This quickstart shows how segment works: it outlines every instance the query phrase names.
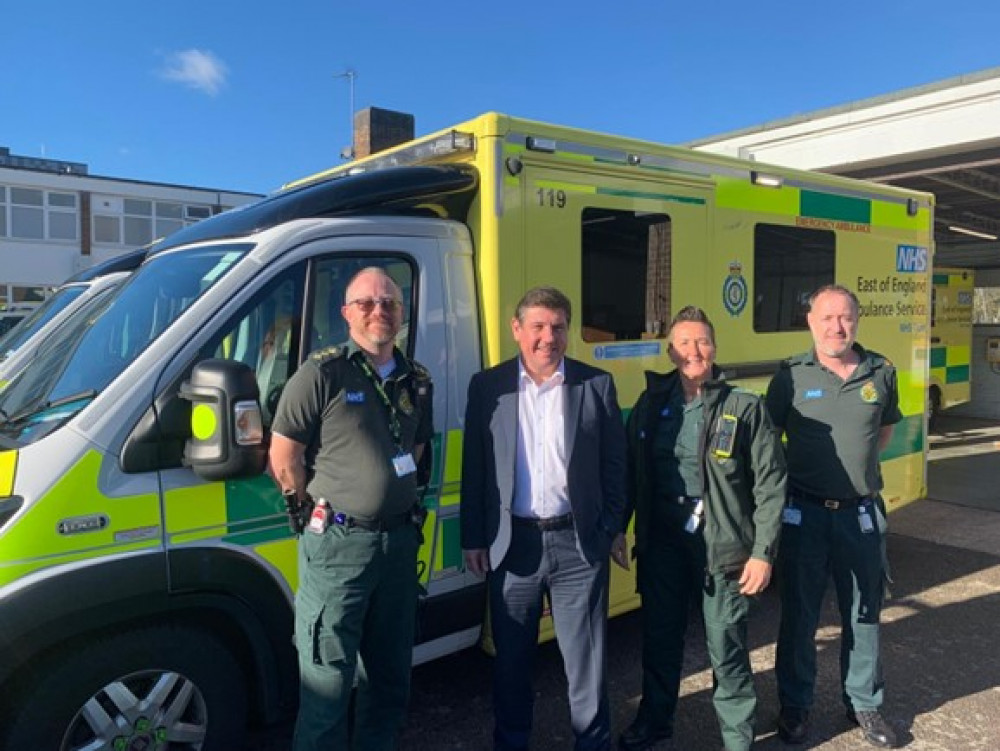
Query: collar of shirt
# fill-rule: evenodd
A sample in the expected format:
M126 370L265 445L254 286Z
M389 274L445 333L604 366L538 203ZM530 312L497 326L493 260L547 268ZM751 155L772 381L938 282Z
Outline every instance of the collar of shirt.
M525 368L523 362L519 356L518 361L519 383L521 392L530 387L535 387L539 393L561 385L565 382L565 358L561 359L554 373L546 379L540 384L536 384Z

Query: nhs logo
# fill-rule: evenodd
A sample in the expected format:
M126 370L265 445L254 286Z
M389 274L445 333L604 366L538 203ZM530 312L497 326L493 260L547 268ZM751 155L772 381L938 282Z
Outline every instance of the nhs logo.
M928 267L928 250L926 247L907 245L899 245L897 248L897 259L896 268L897 272L910 273L926 272Z

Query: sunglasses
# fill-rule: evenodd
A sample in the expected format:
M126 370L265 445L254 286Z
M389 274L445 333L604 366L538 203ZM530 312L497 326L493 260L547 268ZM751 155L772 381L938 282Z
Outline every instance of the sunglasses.
M385 310L389 312L395 312L402 307L401 301L391 297L368 297L364 298L358 298L347 302L348 305L357 305L360 310L366 314L372 313L378 304Z

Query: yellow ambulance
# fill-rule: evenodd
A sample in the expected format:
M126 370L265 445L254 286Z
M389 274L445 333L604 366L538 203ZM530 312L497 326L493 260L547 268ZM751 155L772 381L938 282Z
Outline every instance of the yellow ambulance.
M974 271L966 269L934 267L932 277L931 337L929 373L928 407L931 423L946 409L971 400L971 362L974 298Z
M467 384L474 372L515 354L508 327L518 297L531 285L555 285L570 295L575 307L568 354L613 372L626 410L641 392L644 369L667 370L665 331L673 313L688 303L703 306L716 324L721 365L729 378L762 390L782 358L809 347L804 301L814 288L836 280L856 291L862 303L862 342L890 357L898 369L904 419L883 457L890 508L923 495L933 196L489 113L359 162L299 182L257 203L188 227L154 246L144 264L99 308L62 326L0 396L0 748L237 748L247 716L272 721L296 699L296 668L291 639L296 556L281 498L262 469L271 415L282 386L308 352L347 339L340 311L346 282L358 268L384 266L403 289L407 313L400 347L427 366L434 377L436 434L419 573L423 586L414 660L420 662L476 644L485 612L484 584L463 570L458 527L461 436ZM616 569L610 599L613 614L636 606L633 580Z

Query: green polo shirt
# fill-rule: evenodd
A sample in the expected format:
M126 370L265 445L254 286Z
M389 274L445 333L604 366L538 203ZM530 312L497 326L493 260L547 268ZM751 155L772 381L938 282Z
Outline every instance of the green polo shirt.
M687 404L684 400L682 389L677 389L673 397L662 410L658 421L653 448L656 478L656 495L660 498L675 499L680 496L701 497L703 490L699 444L704 420L704 403L700 395Z
M845 381L821 365L812 351L790 358L784 362L767 389L766 404L773 422L787 437L786 455L790 487L822 498L845 499L877 493L883 486L879 463L878 441L880 428L901 421L895 368L886 358L855 343L854 347L861 359L853 374Z
M401 452L412 452L416 445L428 443L433 438L429 378L421 367L410 363L399 351L395 351L396 369L380 383L399 420L399 447L395 442L390 428L391 412L372 380L360 366L365 353L352 342L344 347L335 347L313 353L285 385L272 426L273 431L306 446L305 461L309 476L308 491L314 499L325 498L335 510L368 519L391 516L408 510L416 500L416 472L398 477L392 460Z

